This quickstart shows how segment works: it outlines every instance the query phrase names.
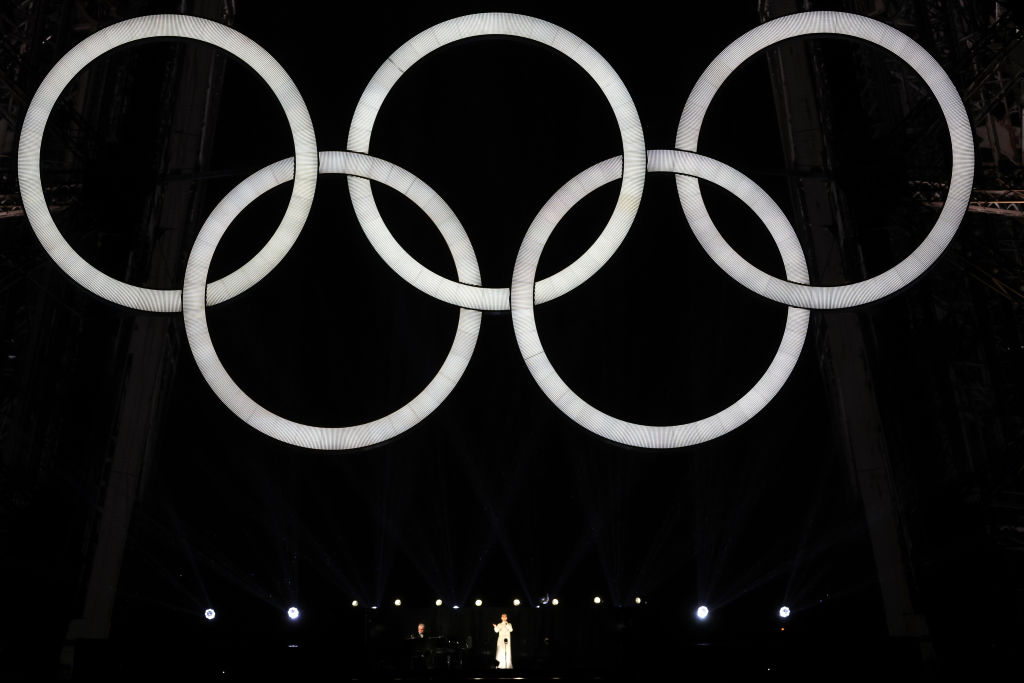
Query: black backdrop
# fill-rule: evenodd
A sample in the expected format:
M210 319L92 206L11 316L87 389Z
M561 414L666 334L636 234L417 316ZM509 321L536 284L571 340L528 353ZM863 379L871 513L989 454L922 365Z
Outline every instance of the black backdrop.
M609 444L578 427L547 402L525 369L506 314L486 314L477 350L463 380L440 408L412 431L378 447L350 453L310 452L277 443L246 426L218 402L184 349L165 413L151 435L158 441L131 524L112 627L113 638L199 636L350 642L368 634L365 624L388 622L388 634L410 633L437 598L464 611L436 617L442 630L455 618L479 643L491 640L489 623L517 597L534 611L544 598L557 597L570 610L628 608L639 595L653 623L672 624L689 639L778 631L778 606L793 608L789 631L879 636L886 628L862 507L842 454L812 341L780 395L748 424L711 443L678 451L642 451ZM229 373L258 402L289 419L321 425L354 424L379 417L405 403L435 374L451 342L457 311L414 290L390 272L361 234L340 176L320 177L312 216L291 254L254 290L208 312L212 336ZM726 407L756 381L776 350L786 311L747 292L712 265L686 227L670 177L650 176L636 226L609 264L581 288L536 310L542 338L556 369L581 396L612 415L653 425L690 421ZM486 286L507 285L521 236L541 205L574 173L622 151L612 116L597 87L569 61L545 48L510 39L479 39L442 49L408 71L389 96L376 125L370 152L408 169L436 189L454 209L474 242ZM466 12L495 9L486 3L408 8L289 3L270 8L239 5L234 25L280 60L307 100L321 150L344 150L350 116L364 84L392 51L421 29ZM575 32L610 61L635 99L649 148L672 148L681 107L700 72L726 44L760 22L753 2L585 11L519 2L499 9L538 15ZM701 151L750 174L791 216L766 61L758 56L733 76L715 100L701 135ZM210 209L244 174L291 154L287 125L276 102L254 74L232 62L225 78L213 166L235 175L205 184ZM415 207L384 187L375 189L382 211L402 245L429 267L452 278L455 270L439 235ZM569 264L594 239L616 198L612 185L584 200L556 231L541 261L541 277ZM231 229L214 258L212 278L230 271L258 250L280 217L288 192L285 186L254 203ZM709 207L723 233L748 260L778 276L783 270L767 233L747 210L723 192L707 188ZM129 200L147 163L124 136L121 160L97 180L110 202ZM88 389L91 369L69 369L82 401L80 420L99 434L111 423L110 409ZM108 250L138 215L111 221L106 248L67 236L83 254L116 275L126 267ZM87 297L84 316L99 329L113 329L141 316ZM910 303L897 297L857 312L879 324L905 325ZM908 394L931 368L922 363L892 366L886 381ZM928 438L928 416L913 409L902 427L909 448ZM64 585L51 623L75 614L81 591ZM881 184L850 202L884 203L905 190ZM135 47L141 69L171 47L159 42ZM83 462L102 457L105 437L97 436L81 452ZM69 503L32 522L42 533L71 507ZM693 622L698 603L713 609L709 626ZM843 170L871 178L871 159ZM282 615L294 603L304 614L294 625ZM835 314L813 313L812 331ZM212 625L201 617L209 605L220 615ZM944 276L942 264L923 279Z

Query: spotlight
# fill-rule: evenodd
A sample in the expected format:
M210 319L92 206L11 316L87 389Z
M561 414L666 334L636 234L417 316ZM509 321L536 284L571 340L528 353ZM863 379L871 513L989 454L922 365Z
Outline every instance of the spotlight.
M477 599L474 604L478 607L482 606L483 603L481 599Z
M518 607L521 603L519 599L517 598L516 597L513 601L513 605Z
M287 610L288 617L292 620L296 620L299 618L300 614L299 610L293 606Z
M460 608L460 606L456 604L451 607L455 610L461 609Z
M594 604L601 604L601 600L600 596L595 596L593 599Z
M559 604L559 600L556 598L555 598L551 600L551 604L554 606L556 606Z
M205 610L204 615L207 620L214 620L216 616L216 611L211 608Z
M788 618L792 612L788 606L782 606L779 610L779 616L782 618Z
M359 606L359 602L357 600L353 600L351 604L352 607L357 607Z
M706 606L702 605L697 608L696 615L700 620L705 620L709 614L709 610Z
M435 600L435 606L440 607L442 606L443 602L440 598L439 598Z
M395 599L394 601L394 605L397 607L401 606L402 603L400 599Z
M642 604L642 600L641 597L636 597L635 600L635 604L639 605Z

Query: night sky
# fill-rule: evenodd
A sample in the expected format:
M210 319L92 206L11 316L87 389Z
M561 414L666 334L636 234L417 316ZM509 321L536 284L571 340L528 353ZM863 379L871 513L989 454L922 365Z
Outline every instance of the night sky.
M203 630L202 610L213 605L224 620L221 633L282 630L282 610L295 603L308 615L308 633L335 629L352 600L384 608L400 597L412 616L435 601L508 609L514 596L533 606L547 596L581 608L599 594L610 604L632 604L634 597L689 624L696 605L709 604L723 633L777 628L769 617L784 603L794 610L793 624L827 624L847 633L884 634L884 617L864 513L838 440L832 401L822 380L813 338L780 395L748 424L708 444L672 451L644 451L606 442L573 423L544 397L522 362L508 313L487 313L471 365L449 398L416 428L386 443L356 452L313 452L277 443L234 417L206 385L186 346L166 402L129 535L111 633ZM407 286L373 251L356 221L342 176L320 176L312 215L291 254L253 290L208 312L210 330L225 368L254 400L288 419L326 427L356 424L383 416L410 400L436 373L451 343L458 311ZM543 343L560 376L585 400L614 416L651 425L690 422L727 407L756 382L778 348L786 309L747 292L712 264L686 226L671 177L649 175L640 213L623 246L590 282L536 311ZM374 130L370 152L416 174L447 200L471 236L486 286L507 286L522 235L543 203L574 174L622 151L614 120L600 90L568 58L518 39L467 40L432 54L404 75L385 102ZM406 10L379 3L333 10L287 3L274 10L240 3L234 25L280 61L307 100L321 150L344 150L354 105L374 70L404 41L439 21L493 6L424 3ZM754 3L709 3L696 14L684 6L579 11L523 2L499 8L539 16L578 34L610 62L634 97L649 149L672 148L681 107L702 70L726 44L760 23ZM734 166L759 182L792 217L767 62L761 55L747 63L718 94L703 127L699 151ZM231 62L225 78L211 170L229 172L204 184L205 214L244 175L292 154L287 126L278 104L252 71ZM428 268L454 278L454 264L438 232L410 201L379 185L374 194L397 240ZM618 193L615 183L591 195L570 212L545 249L538 276L553 274L582 254L603 226ZM228 233L214 260L211 279L228 273L258 251L284 211L289 186L280 187L251 205ZM784 275L774 245L753 214L725 192L708 186L705 197L719 228L746 259L775 275ZM903 189L871 186L871 159L847 165L853 203L883 203ZM103 176L108 202L123 201L145 184L128 164ZM87 297L83 316L112 328L142 316ZM897 296L856 313L899 329L911 307ZM886 382L909 393L929 367L888 363ZM125 270L90 239L75 246L113 275ZM924 420L909 419L901 428L905 444L926 438ZM114 414L99 398L88 409L101 430ZM131 48L158 61L166 43ZM814 312L811 335L839 314ZM180 288L181 280L144 285ZM944 276L942 264L921 280Z

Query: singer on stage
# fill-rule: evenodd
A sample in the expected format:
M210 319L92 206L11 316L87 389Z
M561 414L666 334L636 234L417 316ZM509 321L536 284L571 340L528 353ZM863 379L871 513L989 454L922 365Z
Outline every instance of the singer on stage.
M494 625L494 631L498 634L496 650L497 669L512 669L512 663L510 635L513 630L512 624L508 622L508 614L502 613L500 622Z

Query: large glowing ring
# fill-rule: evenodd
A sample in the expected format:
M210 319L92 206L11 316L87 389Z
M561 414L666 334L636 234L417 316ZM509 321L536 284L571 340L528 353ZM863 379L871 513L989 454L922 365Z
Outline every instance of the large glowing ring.
M139 310L167 312L181 311L181 290L158 290L134 286L109 277L84 260L65 240L52 219L45 199L40 176L40 151L47 120L60 94L79 72L98 57L115 48L134 41L152 38L186 38L205 42L225 50L251 67L268 85L281 104L289 123L295 147L295 180L287 209L277 230L260 252L235 272L209 286L210 305L229 299L250 287L276 266L291 247L303 226L311 206L317 177L317 148L310 116L298 89L281 66L258 44L238 32L219 23L195 17L176 15L154 15L120 22L87 37L64 56L44 78L30 104L23 124L18 153L19 184L26 215L43 247L60 268L84 288L109 301Z
M473 353L479 332L482 314L475 310L461 309L456 335L449 353L437 374L423 390L405 406L384 417L361 425L336 428L317 427L293 422L268 411L245 394L229 376L216 354L206 321L204 292L210 264L215 249L229 225L245 206L268 190L292 179L293 164L291 159L285 159L256 172L233 189L216 207L200 231L187 263L183 292L183 312L188 340L199 369L215 393L230 410L255 429L279 441L306 448L326 450L343 450L373 445L401 434L425 418L446 398L462 376ZM353 174L387 184L410 198L436 223L452 251L459 279L479 285L479 271L473 250L454 251L461 228L450 209L439 196L406 171L385 161L368 156L346 152L321 152L319 172Z
M486 13L460 17L433 26L414 37L393 53L374 75L363 92L353 115L348 141L348 150L367 153L374 122L385 98L403 73L425 55L440 47L461 39L490 35L505 35L533 40L557 50L575 62L591 76L607 98L619 127L623 145L622 182L616 206L606 226L596 241L573 264L537 284L536 304L552 300L584 282L606 263L625 237L637 212L644 185L647 163L642 128L636 108L625 86L607 61L582 39L560 27L533 17L504 13ZM508 288L482 288L467 282L453 282L425 268L401 247L387 228L378 210L367 180L351 176L349 187L358 220L376 251L399 276L428 295L461 307L482 310L506 310L510 308ZM472 249L467 242L461 249Z
M631 423L608 415L591 406L572 391L558 375L542 347L534 315L533 289L537 265L546 242L565 213L583 197L599 187L619 177L620 159L614 158L589 168L564 185L541 210L526 234L517 257L511 291L511 308L516 339L528 369L544 393L559 409L584 428L607 439L626 445L648 448L674 448L698 444L725 434L751 419L776 395L790 375L800 355L809 321L809 310L788 308L786 325L780 347L764 375L744 396L719 413L692 423L670 426L653 426ZM750 207L769 229L773 239L782 253L787 276L796 281L807 282L807 268L795 232L781 210L761 188L739 172L710 158L676 150L649 150L649 172L685 173L714 182L734 194Z
M694 87L684 107L677 131L676 148L696 152L702 121L717 90L741 63L762 49L785 39L808 34L835 34L859 38L884 48L904 60L926 83L938 101L949 129L952 152L952 174L946 201L934 226L920 246L904 260L886 272L861 282L841 286L821 287L781 280L758 270L732 249L716 229L702 200L697 178L677 176L677 187L687 220L703 247L717 264L739 283L758 294L787 305L818 309L836 309L866 304L891 294L913 281L933 264L952 240L968 206L973 179L974 155L972 128L959 93L942 68L925 50L906 35L880 22L861 16L837 12L808 12L786 16L767 22L738 38L712 61Z

